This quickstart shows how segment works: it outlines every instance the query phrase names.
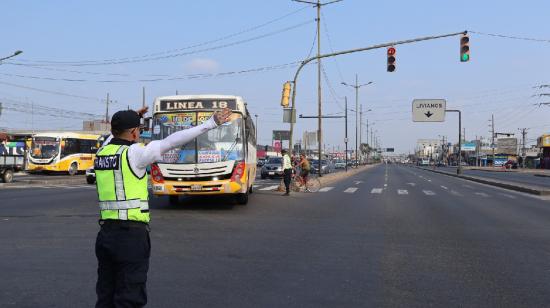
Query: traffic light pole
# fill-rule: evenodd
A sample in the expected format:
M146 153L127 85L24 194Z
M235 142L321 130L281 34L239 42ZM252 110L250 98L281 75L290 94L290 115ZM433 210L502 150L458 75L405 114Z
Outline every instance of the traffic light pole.
M459 140L458 143L458 159L457 170L457 174L462 174L461 159L461 153L462 137L461 118L461 111L459 110L445 110L445 112L457 112L459 116L459 124L458 129L459 133L458 136Z
M433 36L429 36L405 40L392 42L374 45L367 47L347 50L320 55L306 59L301 63L296 72L293 80L294 88L292 92L292 97L291 104L292 114L295 113L296 106L295 101L297 89L297 81L299 74L304 67L312 61L330 57L359 52L383 48L397 45L408 44L423 41L431 40L460 35L467 34L467 31L462 31L462 32ZM290 144L292 144L293 138L294 123L290 123L290 133L289 140ZM291 151L293 149L288 149Z

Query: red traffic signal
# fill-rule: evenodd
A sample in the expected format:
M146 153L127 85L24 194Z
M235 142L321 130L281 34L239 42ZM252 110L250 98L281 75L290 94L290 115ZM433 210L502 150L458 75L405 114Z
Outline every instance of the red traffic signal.
M391 47L387 48L387 71L390 72L394 72L396 68L396 63L395 65L396 60L395 56L396 50L394 47Z

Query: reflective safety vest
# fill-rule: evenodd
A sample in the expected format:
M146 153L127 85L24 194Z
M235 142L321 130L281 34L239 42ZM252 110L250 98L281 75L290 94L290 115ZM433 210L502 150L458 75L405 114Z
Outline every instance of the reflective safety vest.
M148 223L150 219L148 203L148 190L146 172L141 178L135 175L129 164L128 157L128 152L129 146L123 145L108 144L100 149L96 155L94 164L99 202L100 214L102 220L127 220Z

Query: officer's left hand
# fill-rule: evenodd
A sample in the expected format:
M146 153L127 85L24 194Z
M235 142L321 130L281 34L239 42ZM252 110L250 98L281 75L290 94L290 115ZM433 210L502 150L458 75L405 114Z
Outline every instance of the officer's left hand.
M216 111L214 114L214 119L217 125L219 125L223 124L232 120L232 113L231 109L227 108L225 108L220 111Z

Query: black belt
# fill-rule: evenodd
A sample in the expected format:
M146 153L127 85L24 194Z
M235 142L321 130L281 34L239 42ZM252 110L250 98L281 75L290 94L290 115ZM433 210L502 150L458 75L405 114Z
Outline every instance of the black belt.
M99 225L103 228L141 228L145 229L150 230L149 225L146 223L137 221L123 220L112 219L109 219L105 220L99 220Z

